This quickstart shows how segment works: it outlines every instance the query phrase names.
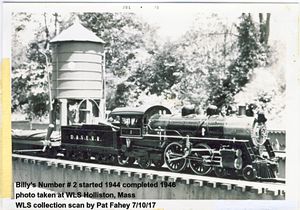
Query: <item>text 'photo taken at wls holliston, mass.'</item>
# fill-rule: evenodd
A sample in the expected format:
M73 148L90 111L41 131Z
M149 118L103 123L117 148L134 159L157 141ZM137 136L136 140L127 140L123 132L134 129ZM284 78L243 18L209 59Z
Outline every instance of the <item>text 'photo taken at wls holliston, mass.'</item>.
M89 2L24 2L2 2L2 26L1 41L2 65L1 76L0 209L10 210L37 209L79 210L122 209L181 210L201 209L208 210L265 210L299 210L299 153L300 145L297 136L299 124L299 98L300 74L298 70L299 50L299 4L295 2Z

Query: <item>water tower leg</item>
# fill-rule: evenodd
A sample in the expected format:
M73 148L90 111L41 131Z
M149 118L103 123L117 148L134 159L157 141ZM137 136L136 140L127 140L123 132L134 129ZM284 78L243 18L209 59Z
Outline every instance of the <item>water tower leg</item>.
M99 110L99 118L103 120L106 118L105 113L106 109L105 108L105 99L100 99Z
M86 123L91 124L92 122L93 114L92 109L93 105L92 107L92 102L89 100L87 100L86 103L86 109L88 110L86 114Z
M67 99L60 99L61 104L60 111L60 122L61 126L67 125L68 124L67 117L68 112L67 105Z
M54 126L54 130L58 129L56 127L56 122L57 118L56 120L56 114L57 110L58 102L56 99L53 104L53 107L52 112L51 114L50 112L51 116L50 122L51 120L50 124L51 122Z

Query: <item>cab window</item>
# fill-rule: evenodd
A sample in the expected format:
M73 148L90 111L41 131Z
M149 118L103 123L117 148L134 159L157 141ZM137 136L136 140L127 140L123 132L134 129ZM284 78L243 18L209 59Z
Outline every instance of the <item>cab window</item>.
M116 126L120 126L120 116L116 115L111 115L110 117L109 115L108 122L109 122L114 125Z
M138 128L142 126L142 117L140 116L121 116L121 118L120 125L126 127L134 127Z

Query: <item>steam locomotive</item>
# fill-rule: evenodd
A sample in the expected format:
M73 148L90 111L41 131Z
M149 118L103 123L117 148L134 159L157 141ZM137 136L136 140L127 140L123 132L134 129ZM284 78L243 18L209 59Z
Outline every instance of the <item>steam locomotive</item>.
M262 113L252 117L241 115L234 115L226 116L216 113L215 108L208 108L205 116L182 112L181 116L173 115L167 107L159 105L130 108L117 108L111 112L107 122L102 122L95 125L88 124L61 126L60 137L53 133L51 126L44 140L36 137L36 143L31 139L13 135L13 147L16 152L22 152L22 145L28 145L29 140L35 146L43 146L42 154L53 157L60 156L66 159L84 160L102 162L114 162L120 165L131 165L136 161L141 168L149 168L152 164L158 169L165 164L170 171L181 172L190 168L195 174L204 175L214 172L218 177L232 177L241 176L246 180L269 179L277 178L278 165L274 152L267 136L266 119ZM263 148L266 152L262 153Z

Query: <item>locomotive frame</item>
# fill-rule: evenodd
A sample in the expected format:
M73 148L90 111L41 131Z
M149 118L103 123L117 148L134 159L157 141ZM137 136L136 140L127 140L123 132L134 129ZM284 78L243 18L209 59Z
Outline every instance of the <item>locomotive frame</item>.
M125 166L131 165L136 161L141 168L148 168L153 164L155 168L160 168L165 164L170 171L177 172L189 170L198 175L206 175L214 171L216 176L233 178L242 177L246 180L269 179L275 179L278 168L277 158L267 137L265 122L258 122L257 118L245 116L224 116L217 114L202 116L192 114L185 116L172 115L169 108L159 105L134 108L117 108L111 112L109 122L102 122L96 125L88 124L61 126L61 141L57 142L57 138L50 137L53 128L49 127L46 137L35 144L29 138L13 138L14 145L25 145L29 142L36 147L44 146L40 151L44 156L53 157L63 156L63 158L68 159L91 161L92 160L103 163L113 163ZM263 146L269 155L264 157L260 150ZM21 153L22 150L15 150ZM27 152L31 150L23 150Z

